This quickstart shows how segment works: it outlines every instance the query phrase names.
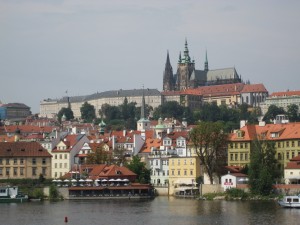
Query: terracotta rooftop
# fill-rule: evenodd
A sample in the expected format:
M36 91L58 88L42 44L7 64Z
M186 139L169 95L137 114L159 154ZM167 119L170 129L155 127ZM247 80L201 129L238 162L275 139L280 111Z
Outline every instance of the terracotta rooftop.
M45 149L37 142L0 142L0 157L52 157L50 153Z
M300 91L288 91L284 92L276 92L272 93L269 97L278 97L293 96L300 96Z

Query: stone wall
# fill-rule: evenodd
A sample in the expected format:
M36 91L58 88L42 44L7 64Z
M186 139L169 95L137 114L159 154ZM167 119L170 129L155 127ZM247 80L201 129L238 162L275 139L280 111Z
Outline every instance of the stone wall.
M200 195L206 194L209 193L215 193L224 192L224 190L221 186L221 184L200 184L199 191Z

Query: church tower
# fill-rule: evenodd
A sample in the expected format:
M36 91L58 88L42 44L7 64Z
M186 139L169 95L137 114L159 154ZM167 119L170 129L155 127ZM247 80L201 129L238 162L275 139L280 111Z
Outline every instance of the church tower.
M170 63L169 54L169 52L167 52L167 58L166 62L165 67L163 78L163 91L169 91L174 90L174 82L173 71L172 67Z
M208 72L206 71L210 70L208 68L208 63L207 54L207 50L206 53L204 66L204 71Z
M176 90L184 90L190 87L190 79L192 74L195 69L195 65L194 60L191 60L189 53L187 40L185 40L185 45L184 54L182 58L180 53L178 62L177 71L177 75L176 86Z

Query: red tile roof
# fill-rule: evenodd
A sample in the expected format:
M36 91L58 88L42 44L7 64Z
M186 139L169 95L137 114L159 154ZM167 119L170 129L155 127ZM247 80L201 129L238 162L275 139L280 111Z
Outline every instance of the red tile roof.
M277 97L292 96L300 96L300 91L288 91L284 92L275 92L270 95L270 97Z
M51 133L54 128L56 128L57 127L49 126L44 126L44 127L28 125L7 125L9 126L4 126L6 133L13 133L17 130L20 130L21 133Z
M233 133L229 135L229 140L232 141L249 141L254 140L258 137L264 136L264 139L269 140L282 140L295 139L299 139L300 137L300 122L294 122L296 123L280 124L266 124L265 126L253 125L247 125L240 129L240 130L244 132L244 136L239 138L237 133ZM280 137L272 137L271 134L274 133L278 133Z
M3 157L52 157L50 153L45 149L37 142L0 142L0 156Z

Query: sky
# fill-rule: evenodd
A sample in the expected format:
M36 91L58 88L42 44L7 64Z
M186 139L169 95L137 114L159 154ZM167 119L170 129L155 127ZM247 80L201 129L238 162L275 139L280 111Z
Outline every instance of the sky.
M283 1L275 0L254 0L250 1L230 0L122 0L0 0L0 102L5 103L23 103L29 106L33 113L38 113L40 101L49 98L55 99L65 96L81 96L110 90L150 88L162 90L162 79L168 50L174 74L176 71L179 52L184 50L184 43L187 38L191 58L195 59L195 67L199 70L204 68L205 52L208 56L209 69L217 69L234 67L244 80L248 80L252 83L263 83L269 92L292 90L300 90L300 76L299 72L300 56L300 1L296 0Z

